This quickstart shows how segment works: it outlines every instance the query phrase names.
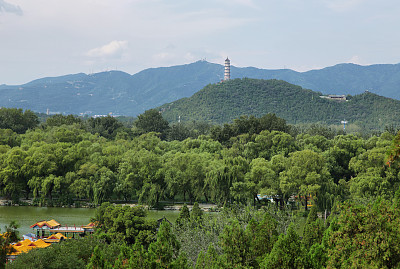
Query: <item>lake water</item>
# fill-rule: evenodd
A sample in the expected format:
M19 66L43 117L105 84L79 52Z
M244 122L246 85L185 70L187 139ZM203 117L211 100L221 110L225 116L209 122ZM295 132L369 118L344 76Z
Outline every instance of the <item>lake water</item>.
M14 206L0 206L0 232L4 232L6 226L14 219L19 225L19 231L21 236L34 230L29 227L35 223L42 220L49 220L54 219L58 222L63 225L73 226L74 224L77 226L85 225L89 223L94 214L95 209L85 208L62 208L50 207ZM165 210L162 211L150 210L148 212L148 218L157 220L165 216L170 222L175 222L179 214L179 211Z

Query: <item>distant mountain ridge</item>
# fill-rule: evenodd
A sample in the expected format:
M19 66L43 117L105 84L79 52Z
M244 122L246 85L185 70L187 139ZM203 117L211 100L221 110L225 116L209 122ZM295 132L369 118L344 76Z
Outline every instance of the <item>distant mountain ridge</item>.
M169 67L151 68L132 75L119 71L103 72L89 75L81 73L49 78L41 78L22 85L11 86L7 85L0 85L0 106L28 109L38 112L46 112L47 108L51 112L70 114L76 114L85 113L90 115L112 113L118 115L125 115L136 116L144 111L181 98L191 96L206 85L219 82L223 77L224 66L204 61L200 61L189 64ZM340 64L323 69L299 72L287 69L275 70L268 70L251 67L240 68L231 66L231 78L280 79L300 86L327 94L358 94L368 90L377 94L391 98L400 99L400 64L389 64L362 66L351 64Z

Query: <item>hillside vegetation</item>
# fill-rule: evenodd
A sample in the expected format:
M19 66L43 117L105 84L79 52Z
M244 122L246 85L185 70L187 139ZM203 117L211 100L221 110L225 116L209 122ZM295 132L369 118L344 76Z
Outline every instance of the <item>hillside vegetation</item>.
M191 97L182 99L162 106L163 116L171 122L177 121L179 116L186 121L206 121L216 123L225 123L244 115L252 115L259 117L268 113L274 113L278 116L286 119L288 123L294 124L303 123L312 123L339 124L344 119L353 124L370 129L381 129L389 125L398 125L400 120L400 101L387 98L368 92L354 96L348 96L348 102L339 102L320 98L321 93L312 91L280 80L261 80L244 78L246 79L236 79L216 84L210 84Z

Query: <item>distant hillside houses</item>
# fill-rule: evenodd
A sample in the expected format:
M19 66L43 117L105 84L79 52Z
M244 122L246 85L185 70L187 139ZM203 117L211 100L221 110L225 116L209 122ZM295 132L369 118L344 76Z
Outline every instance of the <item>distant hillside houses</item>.
M347 101L346 98L346 96L344 95L324 95L319 97L321 98L337 101Z

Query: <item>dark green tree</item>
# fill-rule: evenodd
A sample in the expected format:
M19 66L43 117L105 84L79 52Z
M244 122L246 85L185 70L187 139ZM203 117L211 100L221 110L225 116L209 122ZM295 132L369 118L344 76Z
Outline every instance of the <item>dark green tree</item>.
M317 243L320 244L322 239L323 235L325 229L324 224L321 219L318 218L317 211L317 207L313 206L310 211L303 231L302 246L308 251L311 247L313 245Z
M27 110L23 111L22 109L10 108L0 108L0 129L10 129L19 134L25 133L28 129L32 129L38 126L39 122L37 115L32 112L33 111Z
M178 259L179 248L180 250L180 245L176 238L176 236L172 233L171 228L169 223L164 220L161 224L157 234L157 238L156 242L151 243L149 247L149 257L153 264L155 264L157 268L170 268L175 261L180 259L184 259L182 256Z
M107 116L103 117L91 118L87 121L89 129L92 134L96 134L97 133L102 136L109 139L113 138L117 135L118 131L122 129L123 128L123 124L118 121L115 117Z
M166 132L169 128L169 123L162 116L159 111L155 110L156 109L152 109L146 111L142 114L139 115L137 120L135 123L136 128L138 129L140 133L146 133L153 132L160 133L162 138L165 138L167 133Z
M190 137L194 137L192 133L187 126L181 123L179 123L171 126L171 127L168 131L167 136L167 140L170 141L179 140L177 141L182 141Z
M196 201L193 206L192 211L190 213L190 217L191 221L201 221L203 215L203 211L200 208L198 203Z
M176 222L178 226L188 222L189 220L190 222L190 213L188 208L186 204L184 204L180 210L179 216L178 217L176 221Z
M54 115L46 119L45 125L48 126L54 126L69 125L78 124L82 123L82 119L77 117L78 116L70 115L65 116L61 114L56 114L58 115Z
M305 256L301 250L301 242L300 238L294 229L292 224L288 229L286 235L282 234L279 237L270 253L266 256L260 268L304 268L305 260L304 262Z
M249 256L250 263L254 268L258 268L266 254L269 254L278 238L277 226L277 222L267 211L264 215L262 220L257 223L253 218L246 227L246 234L248 235L250 243Z
M251 242L249 237L243 228L238 222L239 221L235 221L230 225L226 226L223 232L220 236L220 240L219 242L223 252L222 260L226 264L228 268L239 267L239 266L246 267L251 265L250 248Z

